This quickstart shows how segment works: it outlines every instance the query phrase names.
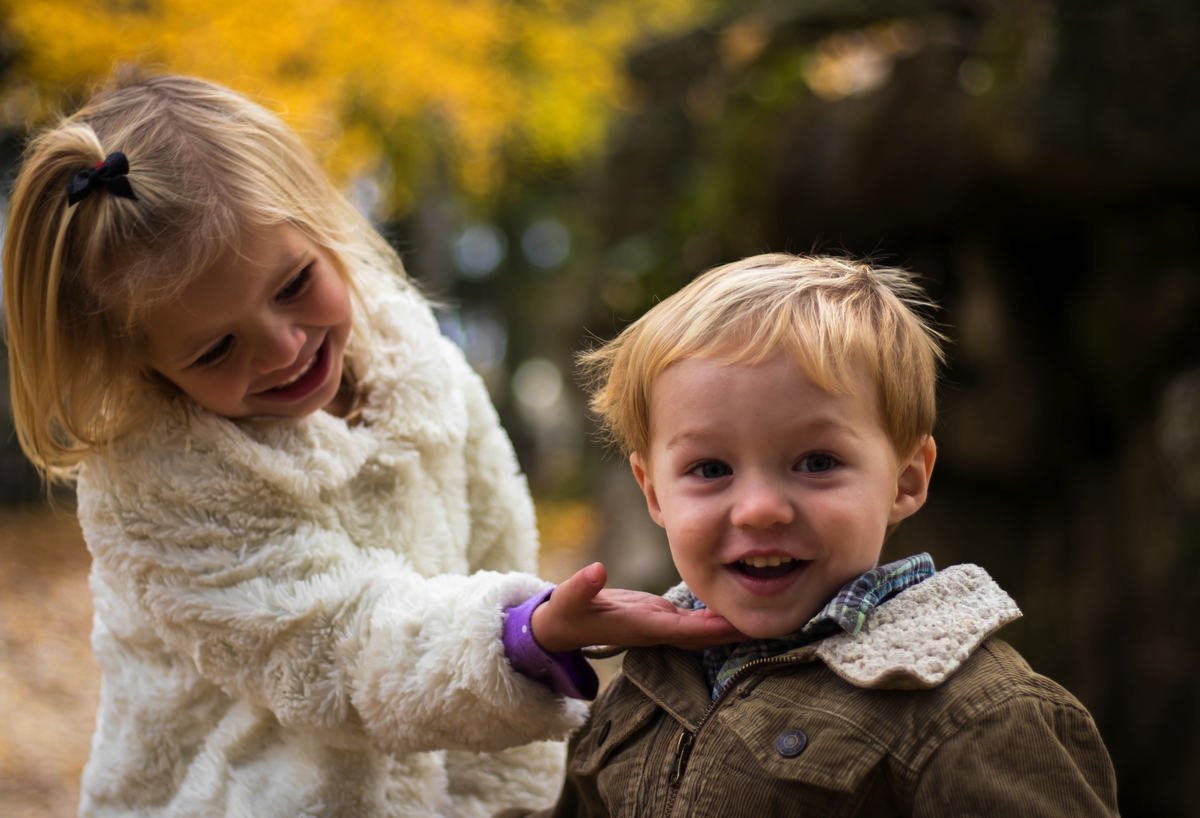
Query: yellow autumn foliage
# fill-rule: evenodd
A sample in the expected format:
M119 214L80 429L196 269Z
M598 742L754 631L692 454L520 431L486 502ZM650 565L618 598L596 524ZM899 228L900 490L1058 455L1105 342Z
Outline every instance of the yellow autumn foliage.
M0 29L16 50L16 62L5 75L0 100L8 125L24 125L82 97L120 62L134 62L216 80L247 93L283 115L324 159L338 179L390 170L394 206L402 212L434 162L443 162L459 190L481 197L495 191L503 180L507 155L535 164L576 161L599 147L606 121L621 98L623 56L637 41L694 23L705 0L256 0L0 0Z

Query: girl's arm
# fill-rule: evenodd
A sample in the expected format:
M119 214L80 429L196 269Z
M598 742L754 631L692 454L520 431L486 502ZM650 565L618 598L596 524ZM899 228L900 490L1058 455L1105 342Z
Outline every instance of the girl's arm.
M97 610L123 649L163 654L163 644L232 696L271 710L285 727L314 731L329 741L354 743L369 740L396 754L442 749L487 751L565 735L585 717L585 708L516 673L505 659L501 633L505 612L548 586L529 573L419 574L404 555L386 547L365 547L349 537L346 521L314 495L311 507L275 514L277 486L247 479L225 449L206 442L205 418L196 418L190 454L180 445L161 447L115 469L108 462L90 462L79 482L80 518L94 558ZM294 479L323 480L320 462ZM411 543L410 549L446 547L443 542Z

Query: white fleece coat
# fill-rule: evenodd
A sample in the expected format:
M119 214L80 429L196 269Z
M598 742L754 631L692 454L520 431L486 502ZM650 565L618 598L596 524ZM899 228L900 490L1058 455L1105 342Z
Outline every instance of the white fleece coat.
M359 425L320 412L274 427L254 428L193 408L189 420L169 410L115 458L86 461L78 483L79 517L93 560L94 650L103 671L100 709L79 812L84 816L484 816L507 806L551 804L562 776L562 745L537 741L562 738L587 715L583 703L564 699L511 670L500 639L504 611L547 586L531 573L536 569L537 541L532 502L484 387L457 349L441 336L425 300L384 274L366 273L357 281L363 300L347 356L369 397Z

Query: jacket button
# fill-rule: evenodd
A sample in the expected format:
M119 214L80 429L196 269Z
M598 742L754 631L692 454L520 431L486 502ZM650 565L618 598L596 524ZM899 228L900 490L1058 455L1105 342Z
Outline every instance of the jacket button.
M800 730L796 729L789 729L781 734L777 741L777 750L782 757L789 758L796 757L804 751L807 745L808 741L806 734Z
M597 746L602 746L606 740L609 734L611 728L612 722L611 720L607 720L602 726L600 730L597 742Z

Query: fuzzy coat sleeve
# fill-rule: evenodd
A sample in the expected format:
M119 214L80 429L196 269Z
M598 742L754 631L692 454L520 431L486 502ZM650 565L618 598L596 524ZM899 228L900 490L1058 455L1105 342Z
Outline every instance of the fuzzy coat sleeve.
M509 438L502 427L482 380L465 362L461 361L468 426L465 447L467 467L467 491L470 508L471 536L468 550L469 570L527 571L536 573L538 557L535 515L525 478L520 472ZM456 349L453 358L459 358Z
M285 463L286 446L264 444L256 455L232 447L229 438L241 433L231 422L207 416L195 418L184 439L167 437L119 464L95 460L86 465L79 483L80 517L93 557L98 616L129 649L169 651L233 697L271 710L283 726L307 731L329 743L354 745L367 740L394 754L443 749L489 751L564 735L581 722L587 710L514 672L504 656L500 634L505 610L547 587L532 574L473 570L481 566L531 569L537 560L532 507L509 445L479 380L471 373L461 377L465 426L461 447L440 443L428 451L353 452L353 442L323 440L338 433L328 424L312 423L299 447L306 452L339 451L339 457ZM372 506L371 486L398 500L391 516ZM462 465L429 475L428 461L447 458ZM463 516L470 531L463 537L455 518ZM261 479L264 471L287 475L277 480Z

